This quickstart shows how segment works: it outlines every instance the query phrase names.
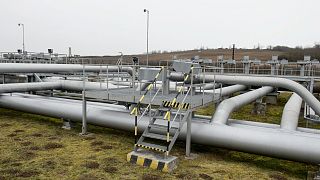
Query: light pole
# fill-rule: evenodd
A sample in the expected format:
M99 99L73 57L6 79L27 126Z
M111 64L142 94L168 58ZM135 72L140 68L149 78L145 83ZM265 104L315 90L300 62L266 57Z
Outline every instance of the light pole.
M119 63L120 62L121 67L122 67L123 59L123 53L122 52L118 52L120 53Z
M23 56L25 52L25 46L24 33L24 24L20 23L19 22L18 26L22 26L22 30L23 40Z
M146 63L148 67L149 55L148 51L149 47L149 10L145 9L144 8L144 12L147 13L147 63Z

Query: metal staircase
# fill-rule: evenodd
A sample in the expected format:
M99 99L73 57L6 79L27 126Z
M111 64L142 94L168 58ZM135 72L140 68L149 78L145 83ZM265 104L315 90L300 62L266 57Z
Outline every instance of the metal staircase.
M138 141L136 141L134 150L136 151L140 148L148 149L165 153L166 156L168 156L174 145L181 131L181 129L189 116L190 116L191 112L189 109L190 105L184 102L189 94L192 87L189 87L185 94L185 84L190 76L192 72L193 68L192 67L189 73L184 75L184 80L178 91L176 95L172 101L163 101L162 105L159 107L150 119L149 124L142 134ZM181 102L177 102L177 99L180 94L183 95L183 99ZM141 119L144 114L140 117Z

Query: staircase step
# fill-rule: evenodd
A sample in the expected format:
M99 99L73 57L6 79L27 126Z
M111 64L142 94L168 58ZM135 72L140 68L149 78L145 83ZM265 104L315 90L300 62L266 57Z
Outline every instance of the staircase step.
M137 147L141 147L143 148L155 150L155 151L166 152L167 148L166 146L156 145L158 144L153 144L145 142L140 142L142 143L137 144Z
M152 118L159 119L164 119L164 116L155 116Z
M147 132L149 133L143 133L143 135L141 136L145 137L155 139L166 141L167 140L167 136L165 135L153 133ZM169 137L169 141L171 141L172 137Z
M170 110L169 109L169 108L164 107L161 107L157 109L162 112L166 112ZM170 111L173 113L175 113L179 110L177 109L171 108L171 110ZM179 113L181 114L181 112L183 116L183 113L187 112L184 110L186 109L180 109Z
M149 127L152 128L156 129L165 130L166 132L167 128L167 125L153 124L149 124ZM171 126L172 127L170 128L175 130L179 128Z

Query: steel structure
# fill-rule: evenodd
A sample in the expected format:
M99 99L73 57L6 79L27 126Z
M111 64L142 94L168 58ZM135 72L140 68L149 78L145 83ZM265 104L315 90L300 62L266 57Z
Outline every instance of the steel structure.
M243 74L236 71L230 74L230 69L224 67L228 64L221 56L218 67L202 67L198 64L190 61L182 62L174 62L172 66L149 67L118 65L80 65L42 64L4 63L0 65L0 73L4 74L32 76L35 82L7 84L0 84L0 106L17 110L80 122L84 125L82 133L87 133L87 123L112 128L135 132L136 140L134 144L134 151L143 148L159 150L168 155L177 139L186 140L186 153L190 156L190 143L197 143L297 161L318 164L320 163L320 130L315 129L298 127L298 123L302 101L306 103L305 108L314 114L305 114L306 121L318 122L320 111L320 101L312 94L319 79L315 70L317 65L309 60L304 62L303 74L287 76L281 63L275 57L268 63L270 70L268 76L261 73L251 74L259 67L266 64L251 60L247 57L243 61ZM285 105L280 125L229 119L234 110L276 91L279 88L285 89L294 93ZM43 96L39 92L66 90L70 96L73 92L80 100L74 100ZM206 106L211 103L217 104L215 113L210 117L194 115L196 110ZM15 94L19 92L29 92L38 91L39 95ZM147 142L148 139L163 140L159 144ZM104 103L90 102L93 101L111 101L117 105ZM240 95L229 97L240 91ZM57 78L49 78L45 76L59 77ZM61 96L57 93L52 96ZM3 93L14 93L9 95Z

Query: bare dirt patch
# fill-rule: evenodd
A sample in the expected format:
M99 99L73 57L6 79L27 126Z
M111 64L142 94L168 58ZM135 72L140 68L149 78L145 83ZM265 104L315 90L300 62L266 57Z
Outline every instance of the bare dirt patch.
M107 150L108 149L112 149L112 146L108 145L104 145L106 146L101 146L102 149Z
M39 174L39 172L31 170L27 171L23 171L16 176L19 177L27 178L35 176Z
M287 178L279 174L272 174L268 176L271 177L269 178L276 180L287 180Z
M142 176L142 180L158 180L162 179L160 176L156 175L149 174L145 174Z
M12 132L16 133L21 133L26 131L19 129Z
M32 159L36 157L36 154L30 151L24 151L20 153L21 159L25 159L28 160Z
M14 163L12 163L11 166L16 167L23 165L21 164L23 163L16 162Z
M86 140L93 140L97 138L93 136L92 136L87 136L83 138Z
M22 141L22 139L18 138L13 138L14 141Z
M110 163L108 164L113 164L121 162L119 160L113 157L107 157L109 158L105 158L104 161L105 162Z
M40 150L41 148L37 146L31 146L29 149L29 150L36 151Z
M48 140L59 140L59 138L55 136L52 136L48 137Z
M1 170L0 173L6 174L12 177L19 177L26 178L38 175L39 173L39 172L32 170L23 170L23 171L19 169L11 168L9 169Z
M104 170L106 172L111 174L114 173L115 173L119 170L117 168L112 166L107 166L109 167L105 167Z
M202 173L198 175L200 176L199 177L205 180L211 180L214 179L210 176L206 174Z
M84 165L86 168L95 169L99 168L100 164L96 162L93 161L89 161L84 164Z
M12 176L19 176L17 175L21 173L21 170L13 168L11 168L9 169L0 170L0 173L3 174L9 175Z
M44 162L42 166L43 168L50 169L54 169L56 165L56 162L49 160L45 162Z
M40 133L34 133L29 136L36 137L40 137L44 136Z
M32 144L31 142L27 141L25 142L21 142L21 145L24 146L28 146Z
M99 146L103 145L103 141L93 141L91 144L91 146Z
M78 178L78 180L97 180L98 178L91 174L82 174L84 175L80 175Z
M59 143L52 142L47 144L43 147L45 148L43 149L48 150L54 149L61 148L63 147L63 145Z
M182 173L175 176L176 178L183 179L197 179L197 176L196 175L189 172L184 172L186 173Z
M9 137L14 137L18 135L16 133L12 133L6 136Z

